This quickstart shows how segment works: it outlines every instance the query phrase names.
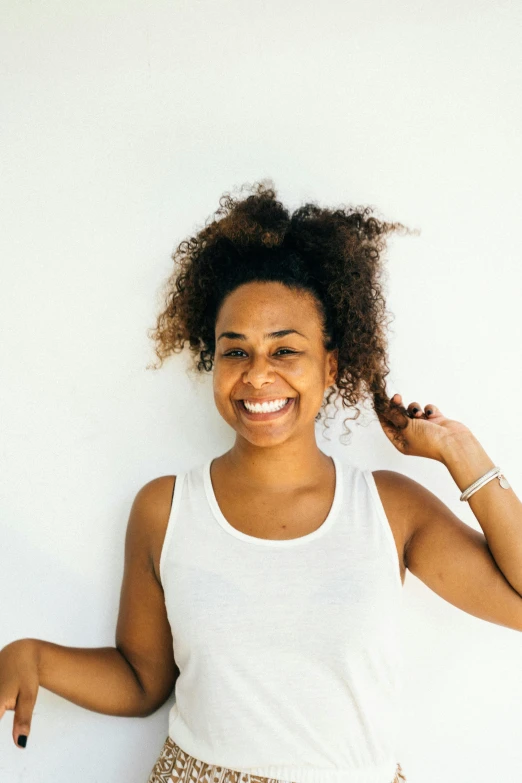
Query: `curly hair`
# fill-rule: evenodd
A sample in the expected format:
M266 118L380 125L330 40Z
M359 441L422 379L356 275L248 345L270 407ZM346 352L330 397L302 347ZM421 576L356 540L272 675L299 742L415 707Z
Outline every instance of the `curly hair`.
M164 284L162 309L155 325L147 334L155 341L155 353L159 360L147 369L159 369L168 355L182 351L186 343L194 358L192 370L209 373L214 365L216 319L224 298L240 285L251 281L278 281L295 290L308 291L314 295L322 321L325 350L338 349L338 369L335 385L327 391L315 420L319 420L335 394L334 402L340 398L344 408L356 408L352 421L361 415L357 405L369 398L377 417L397 427L396 410L406 411L392 402L387 395L385 380L388 373L386 328L393 317L387 314L381 281L383 275L382 256L390 232L415 233L400 223L389 223L371 216L375 208L345 206L329 209L308 201L291 213L278 199L271 179L240 188L251 193L242 199L227 192L220 197L219 207L196 235L182 241L171 256L176 266ZM344 418L343 424L349 435L350 431Z

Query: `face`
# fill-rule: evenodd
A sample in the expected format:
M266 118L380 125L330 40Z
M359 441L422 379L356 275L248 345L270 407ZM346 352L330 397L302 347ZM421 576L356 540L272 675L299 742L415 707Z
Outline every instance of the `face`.
M324 348L320 314L314 296L307 292L295 291L278 282L252 282L240 286L228 295L222 304L215 325L216 345L213 376L214 399L219 412L224 419L241 437L258 446L273 445L314 431L315 418L321 407L325 392L335 381L337 366L337 351L329 352ZM256 406L257 410L248 411L244 403ZM268 409L258 407L262 402L270 403Z

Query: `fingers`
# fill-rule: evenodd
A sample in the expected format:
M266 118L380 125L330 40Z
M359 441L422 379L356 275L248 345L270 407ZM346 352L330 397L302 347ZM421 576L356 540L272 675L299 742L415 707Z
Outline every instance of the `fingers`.
M16 747L25 747L26 741L30 731L33 711L39 688L38 653L38 640L28 639L18 639L10 643L0 650L0 720L7 710L14 710L14 716L12 734Z
M417 401L413 401L406 408L408 415L412 418L433 418L438 416L442 416L441 412L438 407L433 404L429 404L425 405L423 410L421 404ZM391 398L393 402L399 405L402 405L402 395L397 393Z
M386 418L396 427L404 427L407 423L407 418L406 414L407 412L403 406L401 395L395 394L391 399L392 405L386 413Z
M37 691L33 691L28 689L20 690L16 703L13 727L13 738L17 747L25 747L30 730L33 711L37 695Z
M416 401L409 403L407 408L409 415L413 418L418 418L422 417L423 413L420 403Z

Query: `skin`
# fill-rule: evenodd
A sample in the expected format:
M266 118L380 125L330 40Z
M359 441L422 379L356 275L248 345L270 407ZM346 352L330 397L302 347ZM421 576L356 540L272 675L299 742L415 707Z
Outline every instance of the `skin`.
M329 352L324 348L319 311L313 297L307 293L293 291L279 282L245 284L234 291L224 300L215 325L216 347L213 386L216 407L223 418L236 432L235 443L230 450L212 461L211 476L219 505L230 524L251 535L268 538L291 538L301 536L317 528L325 519L332 503L335 486L335 473L332 460L318 448L315 437L315 417L320 409L325 392L335 381L337 366L336 352ZM240 404L241 399L259 400L294 397L293 406L287 413L270 421L252 421L245 415ZM294 328L298 333L275 338L265 338L266 333ZM244 335L244 339L220 335L231 332Z
M214 400L220 414L237 434L232 449L212 460L211 477L217 501L227 521L241 532L261 538L284 539L300 537L317 529L326 518L332 504L335 488L335 472L332 460L317 447L315 432L315 418L321 407L325 391L335 382L337 367L337 351L328 352L325 348L321 328L321 315L314 297L307 292L295 291L278 282L244 284L233 291L224 301L216 319L215 330L216 348L213 381ZM388 515L395 541L402 582L406 576L405 549L410 530L402 502L397 503L400 489L394 489L387 475L375 476ZM282 417L269 422L251 421L243 413L238 403L240 399L295 397L295 407ZM155 574L159 583L159 562L173 486L172 477L163 477L157 487L163 491L163 520L154 526L152 538L152 560ZM266 333L294 328L298 333L276 338L265 338ZM243 334L245 338L219 337L224 333Z
M216 499L226 519L241 532L262 538L285 539L303 536L318 528L327 516L334 496L334 471L332 462L316 445L314 425L326 389L336 381L337 353L326 351L322 342L320 312L312 295L290 289L279 283L253 283L241 286L224 299L215 326L216 348L214 375L214 399L219 412L237 434L232 449L212 461L211 476ZM401 582L408 569L447 602L478 618L516 630L522 630L522 597L511 574L518 574L519 525L521 505L511 488L507 493L492 481L471 498L470 505L488 536L460 520L436 495L409 477L397 471L377 470L372 472L396 545ZM403 454L435 459L445 464L461 490L492 466L492 461L465 425L447 418L435 404L427 404L423 410L417 401L408 404ZM239 398L264 396L272 398L294 396L296 405L282 417L269 422L249 421L237 406ZM154 569L157 575L165 527L160 524L153 548ZM274 339L264 337L270 331L294 329L301 333ZM381 422L385 434L397 449L392 429ZM221 337L223 331L241 333L244 338ZM402 396L398 393L392 399L402 406ZM488 508L502 509L493 518ZM509 518L510 536L503 532ZM284 349L297 351L297 355L288 354Z
M337 352L327 352L322 341L320 312L312 295L272 282L243 284L224 300L215 324L217 346L213 379L215 403L220 414L236 433L233 447L212 461L211 479L218 504L229 523L248 535L276 539L296 538L310 533L323 523L333 502L335 477L333 461L318 448L315 438L315 419L326 391L336 380ZM174 661L173 642L158 568L177 477L162 476L146 483L138 492L131 507L125 539L125 561L114 647L96 648L67 647L36 639L16 640L0 650L0 719L6 710L14 710L13 739L16 746L19 733L29 736L34 705L40 685L84 708L111 715L144 717L153 713L171 696L179 671ZM512 490L503 490L495 480L470 497L470 505L487 536L463 522L429 490L402 473L379 469L372 473L395 541L402 582L407 568L446 601L480 619L522 631L522 582L520 578L522 505ZM435 405L409 404L403 454L443 461L461 490L491 467L492 461L466 426L445 417ZM282 416L266 422L249 420L237 405L240 398L294 397L294 405ZM267 339L264 334L289 328L301 333ZM223 332L244 334L243 338L219 338ZM383 430L396 448L392 429L383 424Z

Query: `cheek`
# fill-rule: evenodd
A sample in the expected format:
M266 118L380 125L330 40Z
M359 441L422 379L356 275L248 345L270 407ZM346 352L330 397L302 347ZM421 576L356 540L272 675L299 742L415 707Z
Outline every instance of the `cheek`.
M216 371L213 376L213 389L215 402L222 408L227 406L229 409L232 404L230 398L237 380L237 379L230 374L222 371Z
M298 391L302 391L304 395L307 392L314 392L315 388L319 389L322 385L324 376L324 366L318 361L314 360L310 360L299 364L287 370L289 371L283 374L288 378L289 382L293 382L299 386Z
M226 381L228 374L225 367L219 363L215 363L213 370L213 385L215 389L221 389L226 385Z

